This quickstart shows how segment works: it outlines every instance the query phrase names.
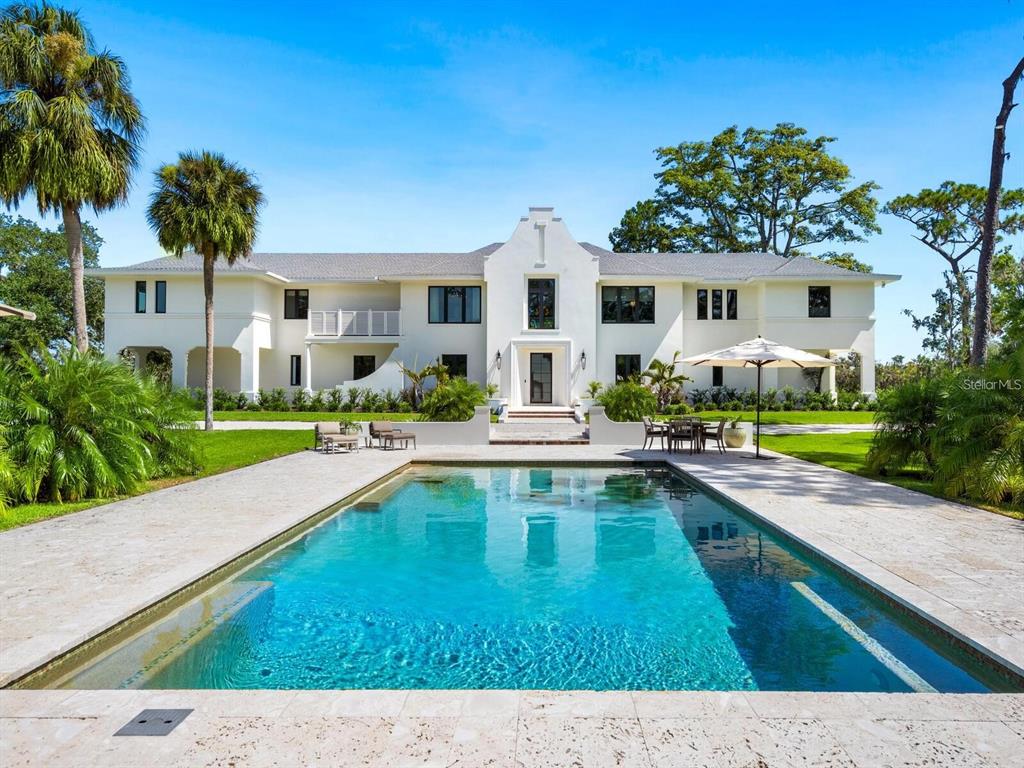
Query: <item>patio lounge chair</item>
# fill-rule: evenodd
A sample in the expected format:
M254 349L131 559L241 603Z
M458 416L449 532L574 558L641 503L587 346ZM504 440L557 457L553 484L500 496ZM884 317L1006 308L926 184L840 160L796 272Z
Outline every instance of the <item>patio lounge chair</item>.
M665 450L665 438L668 434L668 425L654 422L650 417L644 416L642 419L645 430L645 438L643 446L643 450L647 449L649 444L652 449L655 437L661 440L661 449Z
M711 438L715 440L718 449L720 453L725 453L724 435L724 431L727 419L722 418L716 427L704 426L702 434L702 447L707 438Z
M384 448L384 438L389 434L394 432L394 427L391 421L371 421L369 425L369 431L371 446L374 439L378 440L378 447Z
M315 427L315 442L314 449L318 448L325 453L333 453L338 446L345 445L351 450L358 450L358 435L348 434L341 429L340 422L316 422Z

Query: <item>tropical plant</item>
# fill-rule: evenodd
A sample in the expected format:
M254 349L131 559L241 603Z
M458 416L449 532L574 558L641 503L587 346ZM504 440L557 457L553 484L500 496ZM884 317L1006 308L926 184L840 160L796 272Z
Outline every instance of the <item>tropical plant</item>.
M882 474L897 472L908 466L921 466L928 475L935 469L932 435L937 423L939 408L945 386L944 380L938 377L909 381L880 395L875 420L877 427L866 461L870 470Z
M647 370L642 373L641 378L645 380L655 394L659 411L663 411L685 382L692 380L681 373L676 373L676 369L679 365L680 352L676 351L669 363L656 358L652 360Z
M342 390L336 387L329 391L327 403L327 409L336 412L342 410L344 402L344 396Z
M486 386L485 391L488 398L493 399L497 394L499 390L498 385L490 381Z
M196 471L198 462L191 407L187 394L172 394L148 378L139 377L118 363L105 361L94 353L80 353L74 349L54 355L42 350L33 355L24 352L0 362L0 423L5 425L9 466L13 466L13 494L16 500L70 501L87 498L103 498L136 491L148 478Z
M466 421L473 417L475 407L486 404L486 395L478 384L461 377L456 377L439 384L424 396L420 410L426 420L450 422Z
M947 379L931 438L935 464L935 482L939 490L951 496L964 496L993 503L1008 501L1018 504L1024 503L1024 350L1010 357L992 361L985 367L964 372L961 376Z
M603 406L609 419L620 422L639 421L645 416L652 416L656 413L658 404L655 395L645 386L635 381L621 381L603 391L598 398L598 403Z
M602 389L603 385L600 381L592 380L587 385L587 391L589 399L597 399Z
M262 191L250 172L227 160L221 154L204 151L181 153L177 163L164 165L155 173L156 183L147 213L148 221L163 248L181 258L189 248L202 258L205 301L206 357L205 384L205 428L213 430L214 286L214 266L222 257L229 266L250 253L256 235L259 211L264 201Z
M46 4L15 4L8 5L0 15L0 196L7 205L16 205L32 190L35 194L39 213L61 212L70 270L76 348L85 353L89 346L84 273L84 248L81 209L88 205L98 212L125 203L145 130L141 109L132 94L127 70L122 60L106 50L99 50L78 13Z
M414 410L419 408L424 396L424 388L427 379L436 375L437 370L436 364L430 364L419 370L407 367L402 363L398 363L398 367L406 378L410 380L411 404Z

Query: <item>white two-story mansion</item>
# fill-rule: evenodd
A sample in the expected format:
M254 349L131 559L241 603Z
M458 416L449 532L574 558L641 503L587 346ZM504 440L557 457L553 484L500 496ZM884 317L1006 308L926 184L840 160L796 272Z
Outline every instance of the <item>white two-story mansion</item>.
M862 356L861 390L874 392L874 288L899 279L896 275L855 273L811 258L751 253L618 253L575 240L552 208L538 207L519 220L509 240L462 253L255 253L231 267L217 265L215 295L215 386L248 394L277 387L313 390L353 386L400 390L406 385L398 363L418 369L439 358L454 374L497 386L511 408L573 405L593 379L606 384L645 369L654 357L669 361L677 350L685 357L761 336L787 345L831 356L854 350ZM105 349L110 358L127 349L142 361L151 350L166 350L171 356L173 385L201 387L204 375L204 301L199 257L161 258L130 266L89 271L105 280ZM690 387L728 386L743 389L754 387L754 370L686 366ZM764 369L764 387L808 387L799 369ZM834 390L834 369L827 369L821 388Z

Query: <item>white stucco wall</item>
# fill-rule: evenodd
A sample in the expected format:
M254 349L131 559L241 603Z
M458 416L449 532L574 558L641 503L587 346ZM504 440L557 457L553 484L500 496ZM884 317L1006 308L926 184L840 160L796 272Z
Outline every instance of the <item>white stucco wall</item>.
M557 378L553 376L552 405L569 405L583 390L587 380L579 364L581 352L596 356L597 346L596 316L597 308L598 259L580 246L560 218L554 217L551 208L531 208L528 216L522 218L508 241L485 260L485 277L488 287L488 309L486 331L486 350L489 380L499 384L499 396L509 398L511 407L530 404L522 395L529 384L529 368L524 366L530 351L551 352L558 371ZM527 328L527 281L532 278L555 278L555 329L545 330ZM493 363L498 351L502 354L502 367L499 372Z

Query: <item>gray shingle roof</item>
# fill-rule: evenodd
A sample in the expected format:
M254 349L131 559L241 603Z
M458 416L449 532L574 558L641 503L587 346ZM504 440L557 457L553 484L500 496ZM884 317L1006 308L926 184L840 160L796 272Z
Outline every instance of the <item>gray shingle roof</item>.
M766 253L617 253L584 241L580 246L599 258L601 276L660 275L690 277L702 279L744 280L761 277L827 278L832 277L870 277L816 259L800 256L788 258Z
M462 253L255 253L229 267L219 262L215 268L220 273L275 274L292 281L336 281L423 276L484 276L484 259L501 247L503 243L493 243L473 251ZM609 277L622 276L676 277L709 280L745 280L753 278L896 278L891 276L856 273L812 258L800 257L787 258L765 253L617 253L584 241L580 246L599 259L600 275ZM90 270L90 274L177 273L199 273L202 268L201 257L187 253L183 258L164 257L129 266Z

